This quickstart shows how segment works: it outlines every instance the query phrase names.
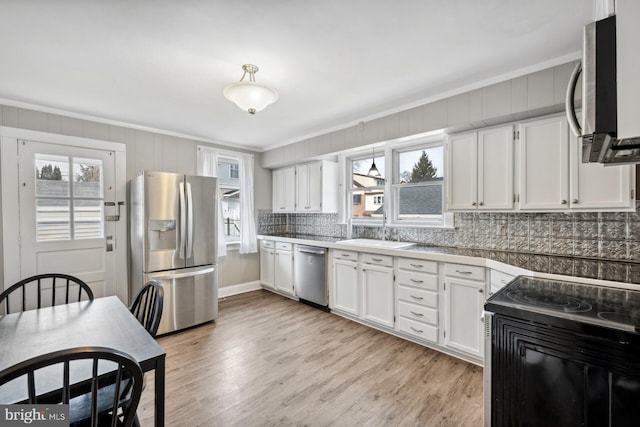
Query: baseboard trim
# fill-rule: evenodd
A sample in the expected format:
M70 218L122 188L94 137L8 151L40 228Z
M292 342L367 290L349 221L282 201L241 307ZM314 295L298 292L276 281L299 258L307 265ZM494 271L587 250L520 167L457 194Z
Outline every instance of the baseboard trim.
M218 295L220 299L234 295L240 294L253 291L262 289L260 281L254 281L228 286L218 288Z

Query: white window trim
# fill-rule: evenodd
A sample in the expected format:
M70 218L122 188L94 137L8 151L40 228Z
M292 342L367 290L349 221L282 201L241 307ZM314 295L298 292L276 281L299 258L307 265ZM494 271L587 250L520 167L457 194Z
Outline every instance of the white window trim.
M454 229L454 213L444 211L447 179L442 182L443 205L442 221L434 222L419 220L401 219L397 218L398 189L402 185L394 182L395 174L398 167L398 153L437 146L443 146L443 157L446 157L446 142L444 133L424 137L405 139L400 142L388 142L384 144L382 153L378 150L379 155L383 153L385 160L385 170L386 180L383 188L385 197L384 210L384 215L386 219L386 227L404 227L450 229ZM340 162L343 166L342 185L343 191L341 211L343 223L361 226L370 226L381 227L384 222L382 218L374 218L368 219L352 217L352 198L353 194L352 181L352 161L366 158L371 156L371 145L355 151L350 151L339 156ZM446 177L447 170L446 161L443 161L443 176Z

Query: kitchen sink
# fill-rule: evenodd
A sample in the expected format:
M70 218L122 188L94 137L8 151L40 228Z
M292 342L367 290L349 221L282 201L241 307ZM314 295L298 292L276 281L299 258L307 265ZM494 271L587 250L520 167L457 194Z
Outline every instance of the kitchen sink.
M399 249L408 247L416 245L414 244L416 243L408 242L390 241L386 240L364 239L350 239L346 240L342 240L335 243L345 244L364 247L382 248L391 249Z

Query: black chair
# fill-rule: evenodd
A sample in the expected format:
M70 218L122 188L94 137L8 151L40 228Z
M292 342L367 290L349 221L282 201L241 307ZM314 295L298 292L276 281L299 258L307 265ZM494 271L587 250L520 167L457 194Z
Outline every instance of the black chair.
M131 356L114 349L102 347L77 347L41 355L8 368L0 373L0 386L21 377L26 377L24 394L20 394L21 398L15 403L30 404L69 404L70 426L133 426L136 419L136 411L142 393L143 375L141 367ZM55 390L38 390L37 378L45 372L38 372L54 365L60 365L60 382L54 385ZM89 376L79 384L71 384L70 373L74 369L85 369ZM99 364L102 369L106 373L100 373ZM92 361L90 370L87 361ZM48 375L54 375L50 369Z
M26 278L11 286L0 294L0 305L3 301L5 305L5 314L9 314L12 307L10 303L11 297L16 296L21 298L21 310L15 311L24 311L32 309L80 301L84 292L88 300L92 301L94 297L93 293L89 286L83 281L70 275L59 273L47 273L33 276ZM49 284L51 291L50 298L45 296L45 291L49 289ZM33 306L32 298L37 300L37 306ZM77 292L72 287L77 285ZM20 296L14 294L20 293Z
M157 280L149 280L139 292L130 307L130 311L139 321L151 336L155 337L158 329L162 314L163 308L163 287Z

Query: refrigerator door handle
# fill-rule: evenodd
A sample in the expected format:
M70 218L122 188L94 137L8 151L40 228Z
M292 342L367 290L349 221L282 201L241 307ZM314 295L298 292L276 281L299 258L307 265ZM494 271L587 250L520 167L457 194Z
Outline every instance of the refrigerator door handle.
M212 267L184 272L170 273L172 272L166 272L155 274L150 274L149 277L151 279L165 280L169 280L196 276L208 274L214 271L216 267Z
M186 209L184 189L184 184L182 181L179 185L180 217L180 239L178 251L180 260L185 258L185 245L186 227L186 223L185 219L186 215Z
M187 249L186 258L191 258L193 255L193 204L191 187L191 183L187 182L186 184L187 200L187 219L188 223L187 227L188 229L187 244Z

